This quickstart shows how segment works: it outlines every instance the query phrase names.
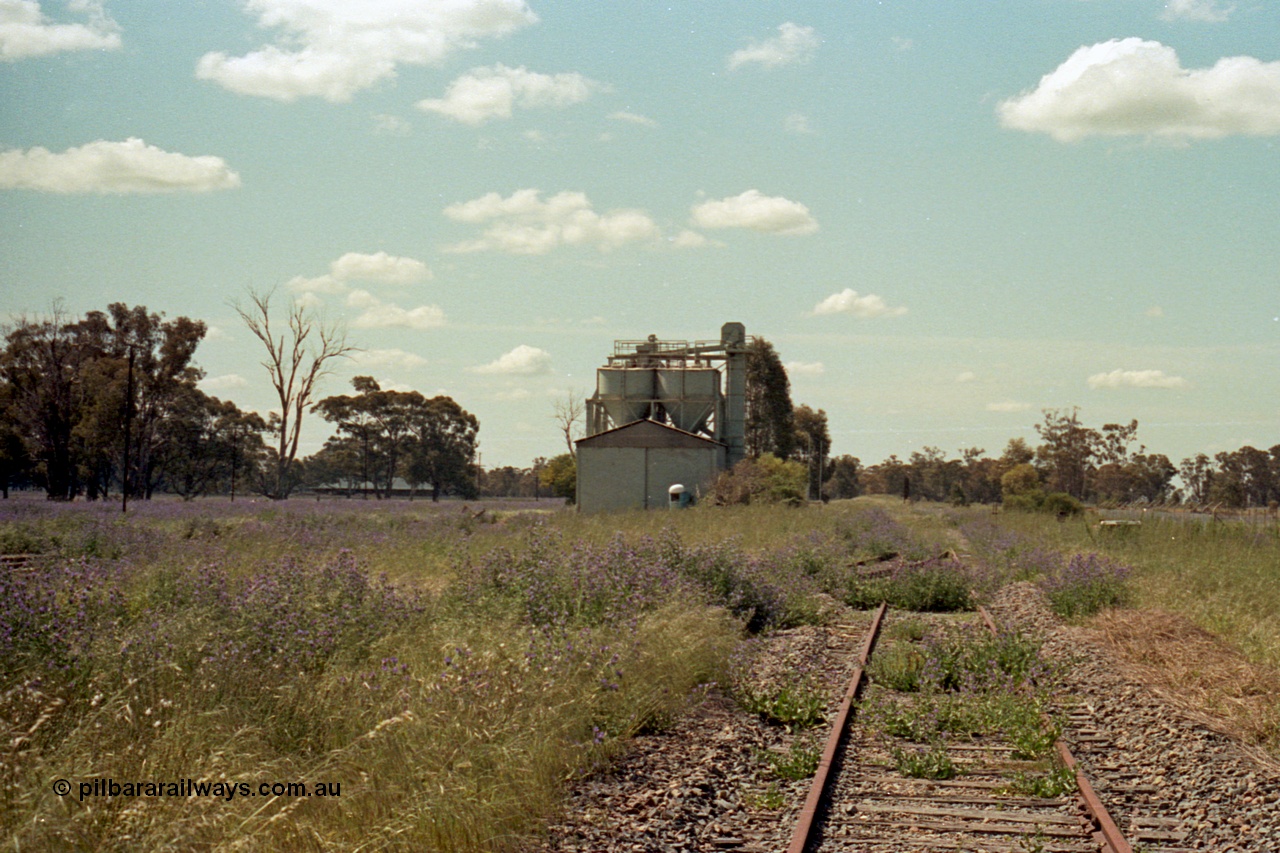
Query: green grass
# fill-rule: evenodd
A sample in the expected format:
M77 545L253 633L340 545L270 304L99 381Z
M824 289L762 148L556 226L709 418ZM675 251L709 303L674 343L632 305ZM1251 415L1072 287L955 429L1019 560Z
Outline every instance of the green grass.
M998 517L1000 526L1045 546L1068 552L1097 551L1125 562L1137 569L1131 583L1134 607L1162 609L1183 615L1240 649L1253 662L1280 668L1280 624L1275 619L1280 610L1280 526L1275 522L1166 517L1150 512L1141 515L1141 527L1105 532L1098 527L1095 513L1061 523L1029 514L1005 514Z
M294 501L277 504L221 501L136 503L125 517L109 506L50 506L41 501L0 503L0 551L46 553L60 567L80 567L49 588L48 610L22 623L18 645L0 649L0 739L12 747L0 765L0 836L17 849L107 850L168 849L515 851L535 843L542 825L557 814L567 785L611 761L636 733L669 728L713 682L726 683L730 655L749 627L766 629L818 618L817 593L840 583L849 563L870 548L868 505L857 501L793 509L755 506L583 517L546 503L477 513L479 505L359 501ZM49 788L54 779L198 780L251 784L297 781L340 783L340 798L59 798ZM824 704L817 688L800 682L754 693L759 712L797 730L820 720ZM787 778L807 773L813 750L799 740L772 771ZM389 579L404 610L385 611L380 575Z

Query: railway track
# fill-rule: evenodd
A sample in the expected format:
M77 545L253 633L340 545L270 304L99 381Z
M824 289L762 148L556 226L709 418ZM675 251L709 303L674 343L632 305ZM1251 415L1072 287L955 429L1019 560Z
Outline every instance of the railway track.
M948 737L924 750L898 741L855 718L860 697L867 684L866 670L883 628L903 620L920 621L920 614L892 614L882 605L863 640L858 664L844 698L787 853L958 851L994 853L1133 853L1061 740L1055 744L1057 770L1048 770L1053 760L1025 758L1008 740L989 736ZM1157 820L1154 824L1129 823L1141 829L1144 844L1165 844L1177 837ZM1027 779L1055 777L1058 784L1027 792ZM1076 737L1097 749L1107 748L1100 738L1090 743L1087 727ZM1069 725L1087 726L1085 713L1068 717ZM954 617L930 616L930 625L944 625ZM1173 853L1179 848L1146 846L1143 850ZM984 610L981 615L993 633L996 627ZM926 757L929 761L912 761L912 756Z

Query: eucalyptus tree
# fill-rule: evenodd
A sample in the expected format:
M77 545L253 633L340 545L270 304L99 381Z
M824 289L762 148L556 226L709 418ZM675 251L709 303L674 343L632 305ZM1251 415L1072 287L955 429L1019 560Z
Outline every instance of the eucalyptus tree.
M280 405L269 423L276 438L273 456L264 477L264 494L274 499L286 499L296 485L295 466L304 412L310 407L320 380L331 372L333 360L347 356L357 348L347 345L345 331L340 325L324 323L309 309L297 302L292 303L281 317L274 317L271 304L272 292L251 292L248 305L236 304L234 308L251 333L260 341L266 352L266 357L261 363L267 372Z
M430 483L432 500L437 501L445 490L468 498L478 495L475 468L479 420L450 397L441 395L424 400L414 408L410 421L411 441L409 451L408 479L413 484Z
M820 499L823 493L823 483L831 476L830 453L831 442L826 411L821 409L815 410L806 404L795 408L793 414L794 434L796 438L795 449L796 454L806 467L808 473L809 499Z
M379 493L390 497L396 478L403 477L414 489L423 484L430 485L433 501L446 491L471 496L478 492L474 464L479 421L448 396L428 398L416 391L383 390L372 377L360 376L352 380L355 394L331 396L319 401L314 407L345 436L345 441L336 436L325 445L332 460L337 462L339 451L358 457L365 482L371 482Z
M767 340L757 337L747 346L745 399L746 407L745 442L747 455L755 458L768 452L782 459L790 458L796 443L793 405L790 394L789 378L777 352Z
M36 320L20 319L6 332L6 346L0 357L0 370L9 388L9 413L17 432L22 436L50 500L68 500L80 490L72 437L84 411L83 401L88 390L80 378L88 355L76 336L70 317L56 305L51 315Z
M241 411L233 402L220 400L192 387L181 392L175 400L171 417L165 422L158 463L162 481L167 490L189 501L198 496L220 491L235 493L237 482L252 481L264 454L265 446L262 436L268 425L257 413Z
M160 430L176 393L193 385L202 374L190 363L206 329L203 323L183 317L168 321L143 307L112 303L106 312L94 311L77 320L58 306L45 318L19 320L6 331L4 351L0 352L0 376L6 385L8 427L19 434L50 500L67 500L84 491L91 498L104 497L114 479L133 493L148 494L156 481L154 458L161 438Z

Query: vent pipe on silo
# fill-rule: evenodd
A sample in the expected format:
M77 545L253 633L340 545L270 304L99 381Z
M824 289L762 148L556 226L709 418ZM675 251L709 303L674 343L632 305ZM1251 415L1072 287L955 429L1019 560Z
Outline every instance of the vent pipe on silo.
M725 421L720 438L726 445L726 463L729 468L745 458L746 386L746 373L747 344L744 324L730 321L722 326L721 339L726 355Z

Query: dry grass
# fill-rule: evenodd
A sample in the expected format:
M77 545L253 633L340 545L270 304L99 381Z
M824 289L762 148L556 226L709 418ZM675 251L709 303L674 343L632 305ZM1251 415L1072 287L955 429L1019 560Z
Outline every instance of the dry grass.
M1243 743L1267 751L1270 765L1280 768L1280 671L1248 661L1239 651L1185 617L1159 610L1110 610L1101 614L1090 623L1099 631L1122 664L1125 675L1149 687L1188 716Z

